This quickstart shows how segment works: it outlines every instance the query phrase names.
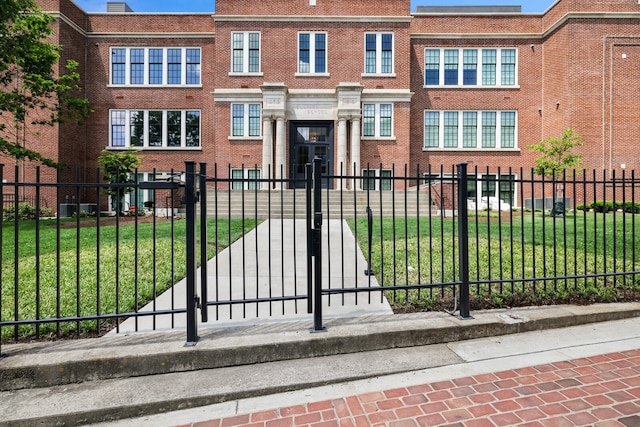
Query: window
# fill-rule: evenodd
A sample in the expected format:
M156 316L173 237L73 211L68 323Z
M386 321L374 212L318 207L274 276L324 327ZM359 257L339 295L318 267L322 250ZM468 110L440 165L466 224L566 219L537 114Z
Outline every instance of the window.
M425 50L425 86L517 86L517 50L512 48L496 49L436 49L430 48Z
M515 111L438 111L426 110L424 114L424 149L513 149L517 148L517 115Z
M110 147L168 148L200 147L200 111L172 110L168 111L162 110L112 110L110 114Z
M365 74L393 74L393 33L367 33L365 36Z
M260 32L232 32L232 73L260 73Z
M392 124L393 120L392 115L392 104L363 104L362 131L362 137L393 137Z
M362 172L363 179L362 182L362 189L375 191L380 190L387 190L387 191L392 189L392 171L383 169L364 169Z
M116 85L201 85L201 48L127 48L111 48L111 84Z
M235 168L231 170L231 189L238 190L256 190L260 188L260 183L261 173L260 169Z
M260 104L232 104L232 137L261 137L261 108Z
M305 74L314 74L327 73L327 58L326 33L299 33L298 40L298 73Z

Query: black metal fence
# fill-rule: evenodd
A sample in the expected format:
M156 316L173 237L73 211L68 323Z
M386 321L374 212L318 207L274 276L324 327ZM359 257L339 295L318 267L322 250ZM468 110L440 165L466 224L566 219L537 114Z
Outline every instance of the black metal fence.
M36 212L45 196L56 217L8 221L0 222L0 332L3 340L99 334L109 331L186 328L188 344L197 342L197 324L255 318L299 316L313 320L313 330L324 330L323 319L373 307L382 310L444 310L468 319L474 307L520 305L580 301L616 301L638 296L638 233L636 219L640 211L635 174L585 171L559 176L538 176L524 169L490 170L461 164L451 168L401 168L367 165L360 176L327 176L308 165L305 182L260 177L257 167L220 168L186 162L183 182L154 180L136 183L131 197L146 207L158 207L138 196L144 192L171 205L171 216L140 209L127 210L127 216L103 217L100 212L109 208L104 191L110 184L101 183L99 170L91 183L41 182L38 173L32 182L19 182L17 168L14 180L0 167L3 194L33 197ZM93 215L82 216L82 204L96 207ZM65 220L59 213L70 205L75 214ZM174 206L182 206L179 218L173 213Z

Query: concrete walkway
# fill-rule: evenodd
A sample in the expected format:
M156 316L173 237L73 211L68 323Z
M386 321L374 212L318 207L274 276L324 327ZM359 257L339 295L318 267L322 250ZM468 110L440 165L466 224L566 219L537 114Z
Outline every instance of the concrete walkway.
M350 427L383 426L393 427L426 426L477 427L516 426L538 427L559 426L640 427L640 318L563 328L457 342L445 345L403 349L404 355L387 353L389 363L399 363L411 353L420 352L424 359L440 360L443 365L394 375L381 375L373 378L247 399L242 399L199 408L103 424L104 427L186 426L203 427L238 426L266 427L277 426L321 426ZM343 358L338 364L350 363Z
M258 298L303 296L307 294L307 251L306 220L281 219L265 221L208 262L208 297L209 301L249 300ZM375 276L365 276L366 260L349 227L344 220L325 220L322 227L323 263L323 276L329 283L323 283L323 288L379 287ZM247 325L278 321L312 320L312 315L307 313L307 301L303 299L273 302L229 304L209 307L209 322L198 326ZM392 314L392 310L380 292L372 292L370 300L368 293L353 294L342 296L324 296L323 301L323 318ZM120 325L119 333L129 333L135 331L159 330L186 327L185 315L159 315L127 320ZM186 307L186 280L182 280L140 311L147 311ZM214 244L214 236L209 235L209 243Z

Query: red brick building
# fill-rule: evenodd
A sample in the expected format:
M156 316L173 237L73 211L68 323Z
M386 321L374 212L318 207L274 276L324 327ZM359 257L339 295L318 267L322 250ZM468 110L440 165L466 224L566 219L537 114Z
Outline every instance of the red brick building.
M64 125L31 143L53 158L81 168L90 177L101 149L119 150L131 147L143 149L142 172L182 170L186 159L218 165L220 173L240 177L301 177L303 165L315 156L322 157L327 174L385 175L408 169L426 171L428 166L450 168L463 160L492 174L532 167L536 156L528 147L549 136L559 136L569 127L583 137L584 166L598 170L639 169L640 114L635 91L640 84L640 5L637 0L558 0L542 14L523 14L518 7L418 7L411 12L409 0L216 0L216 14L134 13L122 4L109 5L118 12L86 13L68 0L37 0L42 9L57 16L57 43L64 45L64 56L79 61L85 92L95 112L84 126Z

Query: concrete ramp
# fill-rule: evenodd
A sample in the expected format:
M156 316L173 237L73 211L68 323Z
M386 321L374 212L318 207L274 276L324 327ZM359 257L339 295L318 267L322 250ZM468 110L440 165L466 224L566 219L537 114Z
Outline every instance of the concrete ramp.
M266 220L208 262L208 300L219 304L209 306L209 321L203 324L198 316L199 327L261 324L267 322L308 320L311 328L313 316L307 313L307 300L303 299L307 292L307 239L306 220L294 219ZM335 289L356 287L378 289L379 285L375 277L366 275L367 262L350 229L344 220L325 220L322 229L322 244L323 288ZM352 294L323 296L323 318L348 317L377 314L391 314L392 310L380 291ZM129 319L120 324L119 333L150 330L162 330L186 327L186 316L182 314L147 316ZM186 280L182 280L139 311L147 311L182 308L186 307ZM281 297L282 301L263 301L274 297ZM210 242L215 238L209 235Z

